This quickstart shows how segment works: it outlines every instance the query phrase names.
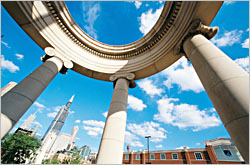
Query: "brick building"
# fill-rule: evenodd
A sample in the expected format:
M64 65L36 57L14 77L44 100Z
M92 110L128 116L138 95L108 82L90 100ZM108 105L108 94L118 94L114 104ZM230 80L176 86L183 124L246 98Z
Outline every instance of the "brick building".
M205 148L189 148L185 147L182 149L164 150L154 151L150 151L149 156L150 154L149 161L152 164L244 164L244 161L240 154L238 150L230 139L226 138L215 138L217 139L209 140L205 141ZM148 153L146 149L142 151L131 151L123 153L123 164L146 164L148 161Z

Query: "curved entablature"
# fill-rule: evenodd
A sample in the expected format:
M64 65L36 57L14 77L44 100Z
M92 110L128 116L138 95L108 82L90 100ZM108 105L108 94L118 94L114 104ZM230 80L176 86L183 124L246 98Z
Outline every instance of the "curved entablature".
M119 46L115 46L101 43L92 38L83 31L76 23L71 16L64 2L47 2L46 4L51 13L54 17L61 28L75 43L84 49L92 53L101 57L112 59L126 59L130 57L137 56L150 49L159 42L168 31L174 23L183 2L166 2L160 17L153 28L147 34L137 41L130 44Z
M24 31L43 49L51 46L54 50L54 55L59 57L63 60L65 65L72 67L72 70L89 77L101 80L110 81L109 77L116 73L133 73L135 76L135 80L147 77L156 73L166 68L172 64L183 55L180 50L182 43L185 38L192 30L192 25L195 21L199 20L198 22L208 26L210 24L220 8L223 2L204 2L188 1L178 2L174 1L165 3L163 10L158 20L152 29L142 38L130 44L118 46L107 45L95 40L86 34L75 22L71 16L64 2L57 1L53 2L29 1L24 2L20 1L16 2L2 2L3 5L10 14ZM202 30L197 31L202 32Z

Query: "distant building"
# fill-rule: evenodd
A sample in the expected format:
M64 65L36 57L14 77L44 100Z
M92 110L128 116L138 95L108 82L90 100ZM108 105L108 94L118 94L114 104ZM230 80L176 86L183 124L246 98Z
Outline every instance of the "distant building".
M188 148L184 147L183 149L164 150L154 151L150 151L149 163L154 164L245 164L243 159L235 146L229 138L215 138L217 139L209 140L205 141L205 148ZM124 152L123 157L123 164L146 164L148 161L148 154L147 149L143 151L136 151Z
M31 124L34 120L36 117L36 115L35 114L31 114L24 122L20 127L24 129L29 129Z
M17 132L21 132L26 134L32 136L34 135L36 130L38 126L34 129L30 128L31 123L33 122L36 117L36 116L35 114L31 114L24 122L15 132L15 133Z
M92 164L96 164L96 161L97 153L90 153L89 159Z
M32 136L33 132L33 130L30 130L24 129L20 127L15 131L15 133L20 132L21 132L30 136Z
M72 130L71 134L71 138L68 144L67 149L68 150L69 150L73 149L75 142L77 133L79 129L78 125L77 127L76 125Z
M85 145L85 146L82 147L78 150L80 150L80 154L81 158L85 161L89 160L90 153L91 151L90 146Z
M79 128L80 127L76 126L72 129L72 133L71 134L61 133L56 139L51 148L50 153L53 154L57 153L57 151L61 151L65 150L66 151L71 151L69 150L73 149L75 142L75 138L77 133L79 129Z
M61 133L57 138L52 146L51 151L50 149L51 154L56 153L58 151L62 150L66 150L67 147L71 139L71 135L65 133Z
M73 101L74 97L74 94L69 101L67 103L57 114L57 116L56 116L47 130L43 138L42 139L42 143L40 148L37 152L37 158L36 156L35 164L41 164L41 163L43 159L47 159L51 157L51 151L52 147L56 140L62 128L67 117L69 113L69 109Z
M57 152L59 153L55 153L51 158L52 159L56 159L60 161L61 162L65 159L71 158L72 154L68 152Z

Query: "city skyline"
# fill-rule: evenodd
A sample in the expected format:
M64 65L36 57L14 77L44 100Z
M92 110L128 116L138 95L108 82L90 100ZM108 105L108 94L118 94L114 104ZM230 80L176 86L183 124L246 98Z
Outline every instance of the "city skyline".
M137 87L129 90L128 116L124 151L126 151L126 146L130 144L131 150L146 149L146 142L145 135L151 135L150 148L155 150L176 148L185 146L192 147L196 147L203 146L203 141L216 138L220 136L225 137L229 136L220 120L196 75L190 63L183 56L176 64L161 72L153 76L142 80L136 81ZM84 145L90 145L92 150L97 152L103 127L105 122L105 116L109 107L113 91L113 84L110 82L103 82L86 77L69 70L67 75L58 75L18 123L15 128L30 114L39 109L41 114L37 114L36 122L43 124L41 134L43 134L53 117L69 96L76 92L76 98L62 132L69 132L75 125L79 125L80 129L77 137L81 139L75 142L80 147ZM2 9L2 33L4 36L2 39L2 87L6 85L9 81L19 82L24 77L42 63L39 58L45 53L16 25L7 14L3 7ZM248 53L249 41L248 12L248 2L238 2L230 3L228 2L224 4L212 23L211 26L219 26L219 32L212 41L219 47L229 56L245 69L248 70ZM131 5L140 17L136 17L140 22L136 22L139 28L137 36L143 36L145 31L141 30L146 20L152 21L151 17L160 11L163 4L157 2L147 6L147 2L135 3L121 2L125 5ZM90 3L88 11L93 11L94 15L89 15L85 13L87 17L90 16L100 18L105 6L98 2ZM99 34L101 27L97 26L99 21L104 21L96 19L96 24L91 20L86 19L89 23L88 29L94 29L96 33L88 32L93 37L101 38L102 34ZM11 35L17 35L17 41L12 41L9 39ZM29 47L29 49L19 43L22 41ZM232 11L242 8L237 14ZM231 15L230 19L224 16ZM234 21L234 25L228 23ZM9 68L11 61L13 65ZM236 21L243 22L240 24ZM199 119L194 122L194 119Z

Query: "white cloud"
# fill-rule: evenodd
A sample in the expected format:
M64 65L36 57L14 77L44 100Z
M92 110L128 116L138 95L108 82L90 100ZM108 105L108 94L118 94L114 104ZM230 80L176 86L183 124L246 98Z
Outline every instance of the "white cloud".
M69 115L74 114L76 112L71 110L67 112L69 112Z
M44 105L39 103L40 102L36 102L33 104L39 108L46 108Z
M104 112L101 114L105 117L107 117L108 111Z
M159 138L154 138L149 141L156 143L162 142L163 139Z
M83 121L84 127L83 125L83 129L88 131L87 134L93 137L97 137L97 136L102 134L105 123L103 121L89 120L85 120L87 121Z
M248 72L249 72L249 56L248 56L244 58L239 58L234 60L235 62L245 70Z
M51 112L53 113L48 113L47 116L51 118L54 118L57 114L57 112Z
M194 144L198 146L202 145L198 142L196 143Z
M80 140L80 138L78 137L76 137L76 140Z
M45 106L44 105L39 103L40 102L34 102L34 104L37 108L38 106L37 111L38 112L42 113L42 111L47 107Z
M190 90L195 92L198 93L204 90L204 89L194 69L191 64L188 64L188 62L185 57L182 57L172 65L163 71L162 70L162 74L166 76L167 80L166 80L162 83L169 88L173 88L173 84L177 84L180 88L181 90L186 91L190 91Z
M99 127L93 127L87 126L83 126L83 129L88 131L87 134L94 137L98 136L100 134L101 135L103 131L103 128Z
M138 137L135 135L127 131L125 133L125 143L126 143L133 147L144 147L144 145L140 142Z
M136 111L142 111L143 109L147 107L144 103L143 105L143 101L131 95L129 95L128 98L128 108L130 108Z
M184 129L190 127L191 127L193 131L197 131L205 129L211 127L215 127L220 125L221 121L216 117L215 113L207 112L203 110L199 110L197 105L181 104L177 104L176 102L180 100L173 98L169 98L163 97L163 98L157 101L158 107L158 114L154 114L154 120L175 126L179 127L180 129Z
M84 1L82 5L83 11L87 12L83 14L83 17L84 21L89 25L85 25L84 27L89 35L96 39L97 39L97 35L96 31L94 27L94 24L96 20L99 16L100 8L100 4L98 3L84 3Z
M164 89L158 88L152 83L152 80L147 79L143 79L145 80L142 80L137 83L139 87L143 90L149 95L152 97L155 95L161 96L161 93L165 92L162 90Z
M210 112L216 112L215 108L211 108L207 110Z
M249 38L245 40L244 43L240 44L242 45L242 48L248 48L249 50Z
M75 120L75 124L76 122L77 124L81 122L80 120Z
M51 108L55 111L58 112L65 107L63 106L65 105L60 105L62 106L58 106Z
M102 127L103 128L105 124L103 121L89 120L85 120L84 122L83 120L83 124L91 126Z
M236 2L234 1L224 1L225 6L226 5L230 5Z
M183 148L189 149L190 147L185 146L181 146L175 149L185 149Z
M6 69L13 73L15 73L15 72L20 70L18 66L13 63L14 62L5 59L3 54L2 56L1 54L1 67L2 69Z
M151 136L151 140L149 141L156 142L161 142L162 140L167 138L167 135L164 133L168 132L163 128L159 126L161 125L157 123L150 121L152 122L145 122L141 124L129 124L127 125L127 129L131 131L133 133L144 138L146 136Z
M2 44L8 48L12 48L8 45L9 44L3 41L1 41Z
M142 2L140 1L135 1L135 5L138 10L142 4Z
M37 126L42 128L42 124L41 124L37 121L35 121L31 122L35 125L37 125Z
M38 133L35 133L36 136L41 137L42 135Z
M237 31L239 30L234 30L232 31L226 32L221 36L220 37L216 35L212 40L211 38L211 42L213 42L216 46L220 47L231 46L236 43L240 43L240 41L243 31L241 30Z
M24 55L16 53L16 56L18 60L22 60L24 57Z
M142 14L139 18L138 16L139 22L140 20L140 25L139 29L144 35L150 31L157 21L162 11L163 7L162 5L159 9L157 9L153 14L153 10L151 9L150 8L147 12L143 13Z
M155 148L163 148L163 145L156 145Z

